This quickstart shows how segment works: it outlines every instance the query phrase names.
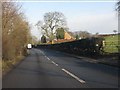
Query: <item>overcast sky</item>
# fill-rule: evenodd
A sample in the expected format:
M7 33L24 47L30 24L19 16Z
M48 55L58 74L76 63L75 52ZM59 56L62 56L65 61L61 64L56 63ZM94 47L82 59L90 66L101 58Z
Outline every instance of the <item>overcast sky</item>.
M61 12L65 15L67 22L68 28L69 26L69 31L87 31L93 34L97 33L98 32L100 34L108 34L113 33L113 30L118 30L118 25L117 20L118 22L117 16L117 12L115 10L115 6L116 2L102 2L104 1L96 2L36 2L32 1L34 2L22 2L24 11L26 16L28 20L32 25L32 34L40 38L41 34L34 25L40 20L43 20L43 17L46 12L52 12L56 11Z

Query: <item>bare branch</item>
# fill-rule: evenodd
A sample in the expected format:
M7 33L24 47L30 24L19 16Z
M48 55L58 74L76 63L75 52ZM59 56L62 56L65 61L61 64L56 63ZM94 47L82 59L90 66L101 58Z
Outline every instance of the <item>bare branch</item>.
M49 36L50 41L51 40L55 39L52 37L55 37L55 33L57 28L64 27L66 26L66 23L64 15L60 12L47 12L49 13L45 13L44 18L44 24L40 24L40 22L37 23L37 26L41 27L37 29L39 29L43 31L44 32L46 33L44 33L48 38Z

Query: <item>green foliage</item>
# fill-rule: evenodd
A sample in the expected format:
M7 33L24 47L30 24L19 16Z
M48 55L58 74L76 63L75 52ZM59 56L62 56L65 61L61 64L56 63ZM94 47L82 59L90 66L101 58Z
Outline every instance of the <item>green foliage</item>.
M76 39L77 41L79 39L79 35L77 33L75 37Z
M41 43L46 43L46 37L43 35L41 38Z
M56 38L59 39L64 39L64 29L62 28L58 28L56 31Z

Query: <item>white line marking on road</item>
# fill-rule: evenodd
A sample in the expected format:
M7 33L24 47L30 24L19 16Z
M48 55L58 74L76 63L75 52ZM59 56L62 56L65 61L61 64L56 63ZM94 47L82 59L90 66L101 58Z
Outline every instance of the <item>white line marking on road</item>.
M49 60L51 59L49 58L48 58L45 54L45 57Z
M79 78L65 69L62 69L63 71L71 76L81 83L85 83L85 81Z
M53 60L52 63L56 65L57 66L59 65L57 64L56 64ZM45 54L45 57L49 60L51 59L49 58L48 58Z
M46 58L48 57L44 55Z
M49 60L50 60L48 57L46 58Z
M53 64L56 64L54 63L56 62L52 61Z
M53 60L52 62L53 64L57 66L59 65L57 64L56 64Z
M45 54L43 52L42 54L45 56Z
M58 64L54 64L57 66L58 66Z
M41 50L40 52L48 59L46 60L50 60L50 58L48 58ZM53 64L57 66L59 65L57 64L56 64L53 60L52 62Z
M45 57L45 53L42 51L39 52L42 53Z

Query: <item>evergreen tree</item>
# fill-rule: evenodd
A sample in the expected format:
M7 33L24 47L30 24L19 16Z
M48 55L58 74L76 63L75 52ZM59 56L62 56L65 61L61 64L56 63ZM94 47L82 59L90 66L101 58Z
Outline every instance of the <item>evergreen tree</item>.
M56 31L56 38L59 39L64 39L64 29L62 28L58 28Z
M41 38L41 43L46 43L46 37L43 35Z

